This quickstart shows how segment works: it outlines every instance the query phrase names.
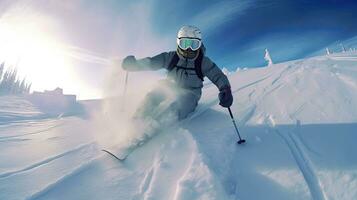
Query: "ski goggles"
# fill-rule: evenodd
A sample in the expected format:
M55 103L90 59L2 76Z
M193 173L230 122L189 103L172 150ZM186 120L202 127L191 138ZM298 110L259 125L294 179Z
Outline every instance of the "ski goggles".
M201 40L194 38L177 38L177 43L178 45L181 49L186 50L190 48L190 49L194 51L198 50L201 46L202 43Z

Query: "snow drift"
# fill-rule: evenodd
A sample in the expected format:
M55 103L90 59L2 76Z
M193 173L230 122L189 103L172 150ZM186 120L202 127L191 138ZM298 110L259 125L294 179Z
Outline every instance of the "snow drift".
M106 132L111 132L110 126L97 127L97 123L75 117L69 117L58 119L33 119L33 121L20 121L0 125L0 199L170 199L180 200L193 199L357 199L357 158L354 154L357 149L355 142L357 138L357 53L343 53L275 64L270 67L238 71L229 75L235 100L232 107L242 135L248 142L244 145L236 145L237 137L227 111L218 105L217 90L211 83L206 83L201 101L195 113L181 123L159 133L142 147L133 152L125 162L119 162L101 151L96 138L100 138ZM124 123L111 118L109 123ZM12 110L11 106L3 109Z

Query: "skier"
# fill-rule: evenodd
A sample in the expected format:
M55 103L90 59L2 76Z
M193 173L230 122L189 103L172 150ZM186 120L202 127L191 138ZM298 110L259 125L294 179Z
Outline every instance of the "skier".
M233 97L231 91L231 87L228 79L217 65L205 56L205 48L202 42L202 37L201 32L197 27L191 26L182 26L178 32L177 37L177 47L176 51L166 52L160 54L153 57L149 57L141 59L137 59L132 55L125 58L122 63L122 68L128 71L153 70L166 69L168 72L167 78L163 81L159 82L159 86L147 94L142 105L135 114L135 118L146 118L151 117L158 121L166 119L169 114L178 120L182 120L195 110L201 97L203 85L203 78L206 77L212 81L216 85L219 90L219 104L227 108L231 106L233 102ZM159 109L165 104L165 110Z

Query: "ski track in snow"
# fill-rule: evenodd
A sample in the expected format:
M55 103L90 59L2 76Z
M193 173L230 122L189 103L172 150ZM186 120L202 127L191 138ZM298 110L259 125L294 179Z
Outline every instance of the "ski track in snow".
M181 187L182 187L181 183L185 176L192 168L193 163L191 162L194 158L195 146L192 142L192 137L189 132L183 129L179 129L182 130L175 134L181 134L179 135L167 135L170 139L160 148L166 149L164 156L159 150L156 154L151 167L145 173L145 175L140 184L139 191L133 198L139 200L139 199L148 200L157 198L162 199L171 199L180 200ZM165 192L159 190L162 181L166 181ZM178 148L182 149L180 155L175 156L171 153L177 152ZM176 166L171 162L177 162ZM174 174L168 173L174 170ZM172 137L176 139L171 138Z
M152 179L154 172L154 168L152 168L154 167L150 168L149 172L147 172L143 181L141 184L140 189L140 193L137 195L142 196L146 196L147 191L148 191L152 181Z
M184 125L188 123L192 120L200 116L208 110L214 106L219 102L219 99L215 98L212 99L215 99L207 102L200 103L198 107L193 114L186 119L181 123L180 124ZM266 76L268 77L265 77L256 81L254 81L238 88L233 91L232 90L232 94L236 93L240 91L256 84L265 80L269 78L271 76ZM250 114L253 115L254 113L254 108L252 109L248 109L251 110ZM249 118L249 116L248 116L243 119L248 118Z
M285 133L282 132L277 129L275 129L276 133L281 137L286 144L290 150L299 168L302 173L307 184L311 194L314 200L327 200L327 197L323 190L320 182L314 171L314 168L312 163L304 149L302 148L302 144L298 137L295 136L294 133L289 132Z
M90 166L94 161L98 160L98 156L94 158L89 160L85 162L78 167L73 170L67 174L66 174L62 176L57 180L52 183L50 183L45 187L31 195L25 198L27 200L34 200L39 199L45 195L51 190L55 188L57 186L61 184L66 180L80 173L90 167Z
M233 90L232 92L233 94L238 92L249 87L257 84L263 81L268 79L271 75L269 75L261 79L254 81L243 86L238 88L238 89Z
M55 125L45 129L38 131L36 131L28 133L21 134L9 136L5 136L1 137L0 135L0 142L7 141L8 139L12 139L14 138L26 136L39 134L41 133L45 133L53 129L60 127L64 125L64 123L60 123L60 124Z
M80 151L84 149L89 148L95 145L95 143L91 143L87 144L81 145L75 148L65 152L52 157L47 158L47 159L41 161L33 164L22 169L7 172L0 174L0 179L6 178L10 176L16 175L30 170L40 167L65 156L73 153L76 152Z
M282 78L284 74L285 74L291 69L292 69L293 66L291 65L287 65L289 66L285 67L285 69L284 69L279 73L278 77L275 78L271 83L271 85L273 85Z

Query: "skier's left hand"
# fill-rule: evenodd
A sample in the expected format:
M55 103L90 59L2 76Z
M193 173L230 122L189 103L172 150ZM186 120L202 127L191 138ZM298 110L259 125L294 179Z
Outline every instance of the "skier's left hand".
M134 64L135 66L136 60L135 56L131 55L129 56L128 56L125 58L124 59L122 63L122 68L125 70L127 70L130 69Z
M233 98L230 87L225 87L221 89L219 94L219 98L220 102L219 105L221 105L223 107L227 108L231 106L233 102Z

